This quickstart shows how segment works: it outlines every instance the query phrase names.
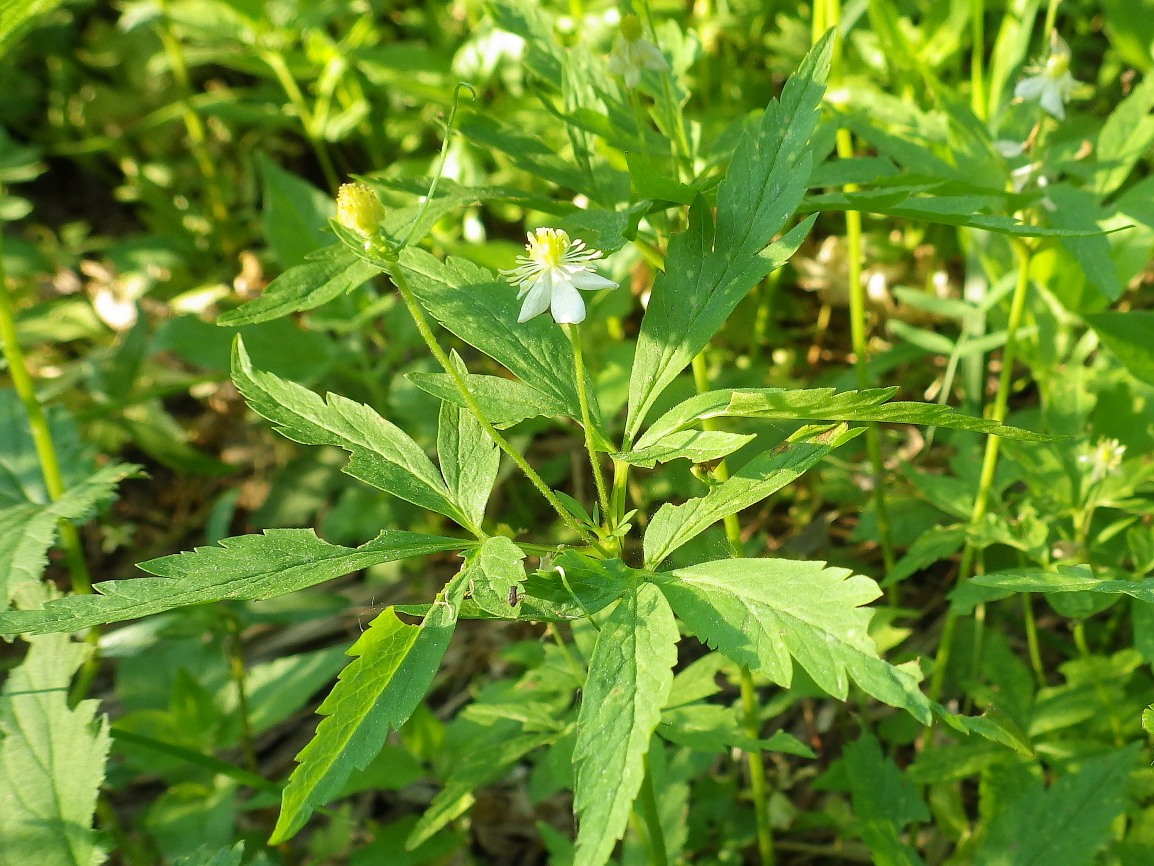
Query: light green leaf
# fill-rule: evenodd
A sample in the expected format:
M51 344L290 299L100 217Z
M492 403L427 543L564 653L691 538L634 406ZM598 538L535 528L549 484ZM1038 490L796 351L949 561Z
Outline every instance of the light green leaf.
M1148 153L1154 140L1154 118L1150 115L1154 106L1154 75L1147 73L1139 84L1117 106L1105 121L1100 129L1094 151L1098 164L1092 179L1093 192L1101 199L1117 190L1131 173L1138 160Z
M667 434L659 442L612 456L627 463L652 469L656 464L684 458L694 463L704 463L722 458L734 452L755 438L753 435L728 433L720 431L682 430Z
M294 592L376 564L448 550L463 550L475 544L470 541L391 530L383 531L377 538L355 549L334 545L319 539L311 529L271 529L260 535L241 536L222 540L219 546L206 547L141 563L138 567L158 577L105 581L94 585L95 594L68 596L48 602L43 609L0 612L0 634L70 632L100 624L136 618L187 605L227 600L262 600Z
M1064 183L1055 183L1047 187L1047 196L1055 206L1053 210L1047 210L1047 220L1057 228L1083 231L1088 236L1059 238L1059 242L1076 260L1090 286L1109 301L1118 300L1124 288L1112 257L1109 239L1101 231L1101 225L1112 215L1099 206L1094 196L1083 190Z
M886 403L900 389L890 388L837 392L833 388L806 389L751 388L747 389L724 389L706 392L686 400L656 420L637 442L635 448L639 450L661 442L669 434L698 424L703 420L726 417L822 421L873 421L941 426L980 432L1028 441L1045 441L1051 437L962 414L942 405L911 402Z
M310 183L286 171L261 153L257 159L261 180L263 204L262 220L264 233L280 266L286 270L303 264L307 256L328 243L330 239L323 232L335 210L333 200Z
M482 610L502 618L514 618L518 616L520 600L510 605L511 594L515 589L519 592L526 578L523 562L526 554L512 541L503 535L489 538L469 556L466 567L468 572L471 598Z
M104 466L87 479L67 489L59 500L46 504L28 502L0 508L0 607L7 607L17 584L26 581L38 581L46 564L46 553L54 541L59 520L81 521L89 517L97 507L113 499L118 482L136 474L139 468L133 465L112 463Z
M645 757L671 687L679 632L666 598L650 583L640 583L630 589L601 628L591 658L579 715L574 756L576 775L574 807L579 819L574 866L603 866L626 827L632 805L645 776Z
M382 271L357 256L341 243L330 245L308 256L304 262L283 272L268 285L261 296L237 308L222 314L217 320L218 325L234 327L273 320L296 312L315 308L360 286Z
M335 394L329 394L327 402L311 391L267 372L254 369L241 340L236 338L233 359L233 380L252 409L272 422L283 435L302 444L337 446L351 453L351 459L344 472L375 487L421 507L443 514L471 531L477 528L457 505L442 476L420 447L400 428L384 419L368 407Z
M44 15L61 5L62 0L6 0L0 7L0 57L5 57L23 34L32 24L37 17Z
M906 710L928 725L933 707L917 686L920 678L916 665L891 666L880 658L868 630L872 612L862 607L882 594L874 581L843 569L826 567L824 563L769 559L734 559L710 562L658 575L654 578L679 617L702 640L737 663L751 667L786 688L791 684L794 658L826 692L844 701L851 679L874 698Z
M891 760L884 757L876 739L866 731L847 747L844 752L846 773L851 789L854 814L861 824L860 832L872 855L872 862L878 866L915 866L924 862L913 848L901 840L901 831L910 822L927 822L930 818L929 810L920 798L917 787Z
M626 438L634 437L657 398L709 340L754 285L785 262L794 253L814 223L811 217L773 244L769 243L800 205L811 171L812 155L807 145L817 125L832 48L832 33L827 33L806 57L796 74L790 77L779 100L771 101L758 124L743 136L718 192L716 237L709 212L699 200L691 209L688 229L671 240L665 263L665 271L657 277L640 331L630 385Z
M496 481L500 463L500 452L496 444L470 410L461 407L449 401L443 401L439 415L438 440L438 456L442 475L453 501L474 527L480 527L491 492ZM463 373L467 373L463 364L454 352L453 361Z
M525 323L517 323L520 306L515 288L485 269L459 258L451 258L443 263L424 251L406 248L395 266L408 282L423 307L446 329L502 364L520 379L566 408L566 414L580 418L573 363L572 349L560 326L548 316L540 316Z
M245 843L242 841L229 848L221 848L214 851L202 850L192 855L182 857L175 861L174 866L241 866L243 858Z
M1086 315L1085 319L1109 349L1129 372L1146 383L1154 384L1154 344L1149 336L1154 333L1154 312L1143 310L1110 311Z
M758 502L795 480L833 450L858 435L862 430L848 430L844 424L833 427L805 427L795 433L783 446L755 457L725 481L716 485L703 497L692 499L681 505L664 504L655 514L646 532L643 543L646 568L654 568L673 552L713 524Z
M1034 783L1016 799L1002 805L994 815L974 857L974 866L1081 866L1095 861L1095 854L1111 843L1111 823L1124 812L1129 801L1126 789L1130 772L1138 768L1138 744L1108 752L1105 756L1082 760L1077 771L1062 776L1048 789L1043 789L1041 782Z
M27 656L9 675L0 698L0 841L0 866L26 866L39 863L73 866L96 866L107 859L91 826L110 742L106 720L96 718L98 700L83 700L74 708L69 708L68 691L72 677L90 650L61 634L31 638Z
M975 576L970 581L981 586L1017 592L1035 592L1047 594L1075 592L1089 592L1126 595L1147 603L1154 603L1154 580L1141 580L1113 579L1095 576L1088 565L1059 566L1057 571L1044 571L1040 569L1006 570Z
M540 416L559 417L570 415L570 409L564 403L521 381L486 375L471 374L466 377L468 388L487 419L499 429L506 428L528 418ZM422 390L462 408L466 408L466 402L449 376L443 373L409 373L405 376Z
M368 766L384 744L390 730L397 730L406 722L429 689L454 630L458 611L468 585L464 570L449 582L419 626L405 625L389 607L376 618L348 652L354 658L317 712L324 716L313 739L297 756L298 765L284 790L281 812L269 842L275 846L297 834L314 811L338 796L351 771Z

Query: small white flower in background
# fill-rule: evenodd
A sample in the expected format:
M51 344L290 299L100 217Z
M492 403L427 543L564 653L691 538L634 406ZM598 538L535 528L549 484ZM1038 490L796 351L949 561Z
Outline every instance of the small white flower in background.
M527 255L518 256L516 268L501 271L508 281L519 288L518 298L525 298L517 321L522 323L550 309L553 317L558 323L576 324L583 321L586 314L584 302L577 290L591 291L618 286L617 284L595 273L590 263L602 257L599 250L586 250L583 240L571 241L566 231L550 228L540 228L528 234Z
M1065 120L1065 106L1080 83L1072 77L1069 71L1070 59L1070 48L1055 32L1052 36L1050 54L1044 64L1037 65L1028 70L1034 74L1018 82L1014 94L1016 98L1038 102L1043 109L1059 120Z
M1101 439L1092 446L1087 444L1082 447L1077 459L1079 465L1089 468L1090 472L1089 478L1091 483L1095 483L1118 470L1127 448L1116 439Z
M642 26L636 15L628 14L622 19L619 32L608 59L608 65L611 73L622 77L627 87L634 88L640 83L642 72L646 70L660 72L669 70L669 64L656 45L642 36Z

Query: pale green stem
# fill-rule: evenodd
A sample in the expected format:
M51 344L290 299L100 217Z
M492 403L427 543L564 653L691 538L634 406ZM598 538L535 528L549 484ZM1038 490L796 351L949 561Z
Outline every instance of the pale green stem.
M751 795L755 812L759 854L762 866L772 866L775 862L775 848L768 806L768 788L764 760L756 748L745 752ZM749 736L756 740L760 735L760 721L755 687L749 669L743 666L741 670L741 687L744 721ZM726 535L733 557L741 557L744 552L739 519L736 514L730 514L723 521ZM693 358L692 367L695 389L699 394L709 390L708 371L703 352ZM717 466L713 474L720 482L729 478L727 463L723 458ZM717 425L713 419L702 419L701 426L704 431L717 430Z
M445 167L452 134L455 128L455 119L459 104L460 93L464 90L468 91L472 99L477 98L473 86L461 81L455 87L449 115L446 121L446 131L442 144L439 160L428 190L425 196L409 230L401 244L402 247L408 246L423 216L433 199Z
M323 139L321 130L317 129L314 116L303 93L281 55L269 50L261 50L260 58L269 66L295 109L324 174L327 183L334 192L339 185L339 176L334 165L326 143Z
M1044 37L1048 42L1050 35L1054 30L1056 21L1056 13L1060 0L1049 0L1043 30Z
M1028 293L1031 250L1024 242L1015 239L1013 243L1018 259L1018 272L1007 325L1007 333L998 385L990 417L998 424L1005 421L1012 382L1012 374L1017 352L1017 339ZM978 486L970 518L970 526L976 526L985 517L996 470L1001 438L990 434L987 440ZM930 697L935 700L940 697L956 628L957 615L951 607L947 612L941 643L938 650L930 690ZM972 577L977 548L967 541L956 581L960 584Z
M31 433L49 499L56 502L64 493L65 488L58 458L49 424L35 391L35 387L18 340L15 311L10 292L6 285L2 259L0 257L0 340L13 384L27 415ZM77 528L70 522L62 519L59 523L61 540L66 553L70 575L72 592L83 594L92 593L90 577Z
M662 98L669 123L672 128L671 143L674 147L675 163L679 180L683 179L683 169L686 176L692 176L693 168L692 155L681 109L674 97L670 78L672 71L661 75L662 87ZM639 17L643 22L654 45L660 45L647 0L637 0L635 7Z
M610 519L610 502L604 477L595 443L594 434L595 430L590 409L579 325L565 325L564 328L573 347L575 375L585 442L593 473L603 521Z
M764 759L759 751L755 749L746 752L749 771L751 792L755 806L758 846L759 854L762 866L774 866L776 859L773 831L768 808L768 794ZM747 666L742 666L740 682L745 730L747 736L755 740L760 739L760 715L757 702L757 695L752 676Z
M659 809L647 755L645 759L645 775L637 803L637 809L644 823L650 858L650 866L668 866L668 856L663 829L661 825Z
M971 108L975 116L981 121L986 122L988 108L986 92L985 73L984 20L985 0L971 0L971 37L972 41L971 54Z
M860 212L850 210L845 212L847 247L847 269L852 345L855 356L855 370L858 389L870 388L871 384L865 322L865 288L862 281L862 224ZM873 474L873 496L884 567L887 573L892 570L895 560L886 494L884 469L879 428L875 423L866 424L866 443ZM855 150L849 129L839 128L836 135L838 158L851 159ZM845 188L848 193L854 191L856 186L848 183Z
M1045 670L1041 655L1036 622L1032 604L1032 598L1030 593L1021 593L1021 600L1023 619L1026 634L1028 653L1037 685L1041 688L1045 685Z
M419 332L430 351L454 383L466 405L496 444L514 462L567 526L587 543L604 553L598 539L576 521L540 476L526 460L490 422L480 407L460 372L440 347L400 268L393 268L390 275L409 311Z
M235 243L228 230L229 214L225 196L215 161L208 147L208 139L202 119L192 104L192 88L182 45L173 32L169 17L168 0L162 0L160 7L165 19L158 32L179 92L181 113L194 160L205 182L209 208L212 218L215 238L226 255L231 257L235 251Z
M237 710L240 720L240 740L246 768L255 773L259 769L254 743L254 735L246 685L246 669L240 623L235 614L228 612L225 617L227 649L231 677L237 696Z

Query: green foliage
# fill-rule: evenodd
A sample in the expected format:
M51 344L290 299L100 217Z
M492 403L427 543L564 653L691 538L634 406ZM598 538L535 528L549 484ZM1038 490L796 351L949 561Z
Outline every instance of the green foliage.
M1154 462L1154 379L1149 264L1154 246L1150 3L787 3L590 6L483 0L373 8L347 0L194 0L62 5L15 1L0 8L0 375L0 635L17 635L0 694L0 862L199 864L550 862L580 866L858 860L889 864L1146 864L1154 860L1154 777L1139 747L1154 731Z
M91 652L62 633L29 638L27 656L9 673L0 696L0 801L5 805L0 811L0 862L8 866L35 862L97 866L107 860L106 848L91 827L110 743L106 719L97 719L98 700L85 700L73 707L68 704L68 686L74 674Z

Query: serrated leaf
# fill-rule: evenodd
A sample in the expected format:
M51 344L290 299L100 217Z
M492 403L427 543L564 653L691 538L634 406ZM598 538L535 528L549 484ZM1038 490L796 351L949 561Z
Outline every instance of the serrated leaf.
M785 688L792 682L794 658L826 692L844 701L850 680L881 701L905 709L925 724L931 719L932 705L919 689L917 666L891 666L881 659L867 629L873 612L862 607L882 594L874 581L843 569L826 567L824 563L771 559L732 559L706 563L658 575L654 578L677 614L699 638L737 663L758 671Z
M298 765L292 774L283 795L281 812L269 842L274 846L290 838L303 827L314 810L336 798L353 769L364 769L380 750L390 732L404 724L427 692L453 633L467 583L463 570L450 581L419 627L407 625L398 618L391 607L375 618L348 653L356 659L345 669L334 688L317 710L323 716L314 738L297 756Z
M483 544L470 554L466 564L472 600L484 611L502 618L516 618L520 611L520 589L526 578L523 562L526 554L514 542L504 536L495 536L485 540Z
M500 450L471 411L448 401L443 401L439 414L438 435L438 455L442 476L451 495L460 510L476 528L481 526L489 497L496 481L500 463ZM454 353L452 360L463 374L468 375L463 363Z
M540 316L524 323L517 323L520 306L515 289L488 270L456 257L443 263L424 251L406 248L395 266L407 281L422 306L447 330L502 364L521 380L564 406L569 416L580 417L571 347L560 326L548 316Z
M32 432L20 398L14 390L0 387L0 506L48 502L49 498L40 465ZM89 448L82 439L76 422L68 412L57 406L51 406L46 412L49 429L61 468L65 487L71 487L96 471Z
M1046 571L1039 569L1015 569L998 571L972 577L971 581L979 586L1016 592L1036 592L1046 594L1077 592L1089 592L1126 595L1147 603L1154 603L1154 580L1140 580L1114 579L1096 576L1087 565L1059 566L1056 571Z
M576 774L574 805L579 819L574 866L603 866L626 827L632 805L644 780L646 754L671 687L679 632L666 598L650 583L640 583L631 588L601 627L591 658L578 720L574 759Z
M497 428L506 428L528 418L540 416L559 417L570 415L570 410L566 404L521 381L486 375L471 374L466 377L467 386L487 419ZM443 373L409 373L405 376L420 389L462 408L466 407L466 402L449 376Z
M288 269L275 278L257 298L220 316L216 323L222 326L235 327L269 321L297 312L312 309L360 286L381 272L380 268L371 265L355 255L342 244L337 243L311 254L304 263Z
M703 497L692 499L680 505L665 504L656 513L646 531L643 543L646 568L654 568L673 552L713 524L758 502L795 480L833 450L858 435L862 430L848 430L843 424L832 428L818 427L803 427L785 443L752 459L725 481L716 485Z
M1038 781L1016 799L1004 804L991 818L988 829L974 856L975 866L1083 866L1094 861L1094 855L1111 842L1111 823L1124 812L1129 801L1126 790L1129 773L1137 767L1138 744L1132 744L1101 757L1082 760L1077 771L1062 776L1047 790Z
M308 389L267 372L254 369L239 336L234 345L233 380L252 409L272 422L280 433L301 444L337 446L349 452L352 459L342 471L379 489L426 509L445 515L471 531L478 529L456 503L442 476L421 448L403 430L381 417L369 407L330 392L327 402Z
M194 854L179 858L175 861L174 866L241 866L245 847L245 843L241 841L231 847L218 849L214 851L202 850Z
M33 863L67 864L71 866L96 866L107 859L91 826L110 742L106 720L96 718L98 700L82 700L74 709L68 706L68 691L72 676L91 649L62 635L32 637L26 658L10 673L0 696L0 840L0 866L26 866Z
M469 549L471 541L392 530L383 531L377 538L355 549L327 543L307 529L272 529L262 534L226 538L217 545L143 562L137 567L158 577L99 582L93 586L94 594L69 596L48 602L43 609L0 612L0 634L70 632L100 624L137 618L183 606L226 600L262 600L294 592L376 564L443 551Z
M913 848L901 840L900 835L904 827L911 822L927 822L930 818L929 810L920 798L917 787L892 761L883 756L877 740L866 731L858 739L846 747L844 754L846 774L850 784L854 814L861 824L861 834L877 866L915 866L924 862Z
M756 437L746 434L736 434L719 431L682 430L667 434L658 442L642 448L635 448L630 451L612 455L614 459L645 468L652 468L658 463L663 463L678 459L688 459L694 463L704 463L723 458L742 447Z
M887 403L900 389L888 388L838 392L831 388L806 389L751 388L714 390L689 398L657 419L636 442L635 449L647 448L660 442L671 433L696 425L704 420L728 417L820 421L872 421L932 425L968 430L1028 441L1043 441L1053 438L1047 436L963 414L942 405L911 402Z
M758 124L742 137L718 193L716 234L708 211L699 200L691 209L688 229L671 240L663 273L656 278L640 332L631 376L626 434L632 440L657 398L713 336L750 288L789 259L812 227L813 219L808 219L773 244L769 243L800 205L811 173L812 156L807 144L817 125L833 41L831 32L826 34L787 82L779 100L771 100Z
M139 467L128 464L108 464L83 481L68 488L59 499L48 504L27 502L0 509L0 607L6 608L17 585L24 581L38 581L47 562L46 555L53 543L59 520L82 521L90 516L96 508L113 498L120 481L137 473Z

